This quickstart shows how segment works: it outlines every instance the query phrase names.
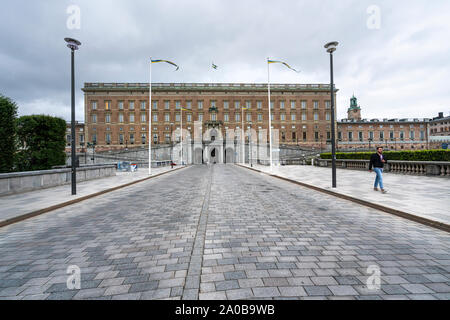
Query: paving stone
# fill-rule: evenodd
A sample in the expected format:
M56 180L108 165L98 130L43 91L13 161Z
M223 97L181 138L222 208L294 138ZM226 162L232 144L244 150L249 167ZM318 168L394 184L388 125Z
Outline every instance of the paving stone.
M119 295L128 293L130 289L131 285L120 285L116 286L111 286L106 288L104 295Z
M217 291L221 291L235 289L239 289L239 284L237 280L228 280L224 281L221 281L215 282L215 287Z
M381 288L386 294L390 295L394 295L409 294L409 292L401 286L399 285L382 285Z
M308 296L328 296L332 295L332 293L327 286L305 286L303 287L306 292Z
M225 280L234 280L243 279L247 278L246 273L243 271L234 271L232 272L225 272L224 274Z
M226 295L229 300L243 300L251 298L254 296L252 290L249 288L245 289L238 289L228 290L226 291Z
M174 279L167 279L161 280L160 279L158 288L168 288L173 287L184 286L185 283L185 279L183 278L176 278Z
M337 286L332 285L328 286L328 287L333 294L333 295L340 296L349 296L358 295L358 292L353 289L353 287L349 285L335 285Z
M289 297L294 297L307 296L307 294L303 287L301 286L290 286L286 287L278 287L279 290L282 296Z
M320 285L318 286L325 285L338 285L338 282L332 277L311 277L310 280L316 285Z
M423 294L434 293L434 291L424 285L420 284L401 284L402 287L412 294Z
M89 289L79 290L77 294L72 298L75 299L80 299L95 298L103 296L103 293L104 295L106 289L104 288L92 288L94 289Z
M252 288L254 296L258 298L271 297L275 297L280 296L280 293L277 287L260 287L256 288Z
M226 300L227 298L225 291L220 291L218 292L200 293L199 296L199 300Z

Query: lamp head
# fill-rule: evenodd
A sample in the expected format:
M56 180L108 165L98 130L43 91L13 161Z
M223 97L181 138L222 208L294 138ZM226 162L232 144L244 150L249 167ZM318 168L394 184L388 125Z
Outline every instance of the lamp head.
M67 43L67 47L68 47L73 50L78 50L78 48L81 44L81 42L75 39L71 38L66 38L64 39Z
M339 43L336 41L332 42L327 43L324 47L328 50L326 51L330 53L331 53L335 51L336 51L336 47L337 47Z

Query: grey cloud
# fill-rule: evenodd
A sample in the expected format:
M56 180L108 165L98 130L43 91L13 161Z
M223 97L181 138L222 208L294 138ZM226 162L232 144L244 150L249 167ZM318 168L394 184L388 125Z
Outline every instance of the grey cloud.
M77 72L77 119L83 120L83 96L80 89L84 82L148 82L148 61L150 56L174 60L181 66L180 71L174 73L171 67L160 66L155 70L153 81L164 82L267 82L265 57L282 59L303 71L300 75L281 68L273 69L272 81L276 82L327 83L329 79L329 59L322 46L328 41L337 40L341 43L335 55L336 86L341 89L338 98L338 116L344 118L348 100L353 92L359 97L364 116L383 117L432 116L440 110L445 111L450 94L445 88L450 76L447 66L450 60L449 47L442 44L450 30L450 23L442 17L450 8L447 0L435 1L431 4L421 1L359 1L355 0L287 1L246 0L136 1L77 0L71 1L30 1L21 0L4 2L0 18L0 91L19 102L21 114L40 112L58 115L69 120L70 86L70 56L63 40L66 36L76 37L84 43L76 54ZM66 29L66 7L72 3L81 7L81 30ZM366 26L368 5L377 4L381 9L382 26L380 30L369 30ZM209 68L213 59L220 69L215 73Z

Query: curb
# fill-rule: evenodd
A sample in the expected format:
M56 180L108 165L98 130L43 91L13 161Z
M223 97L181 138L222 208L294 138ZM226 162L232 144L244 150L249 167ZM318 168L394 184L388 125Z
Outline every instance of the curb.
M34 217L45 213L71 205L77 203L81 202L88 199L121 189L150 179L158 177L162 175L183 169L187 168L187 166L174 169L144 178L111 188L107 189L91 194L72 200L71 200L58 204L45 208L34 211L2 221L0 221L0 228Z
M257 169L251 168L237 164L237 166L250 170L265 174L272 177L299 185L320 192L330 195L362 205L368 207L404 218L424 225L448 232L450 232L450 225L444 223L421 217L417 216L413 214L402 211L360 199L350 196L342 194L319 187L276 175L265 172Z

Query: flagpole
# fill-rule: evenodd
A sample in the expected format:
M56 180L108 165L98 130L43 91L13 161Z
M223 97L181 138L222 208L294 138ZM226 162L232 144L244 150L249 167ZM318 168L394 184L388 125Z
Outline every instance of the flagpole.
M268 99L269 119L269 153L270 169L271 173L273 171L272 156L272 134L271 115L271 100L270 95L271 97L270 86L270 73L269 62L269 58L267 58L268 76Z
M241 107L241 120L242 126L241 133L242 153L242 163L244 166L245 162L245 149L244 132L244 117L243 112L244 108L242 107Z
M183 130L183 126L182 111L183 111L181 106L180 108L180 112L181 120L180 118L181 126L181 139L180 137L181 145L181 167L183 164L183 136L182 132Z
M149 91L149 175L151 175L152 174L151 169L151 148L152 138L151 134L152 122L152 116L151 112L152 106L152 60L150 56L150 72Z

